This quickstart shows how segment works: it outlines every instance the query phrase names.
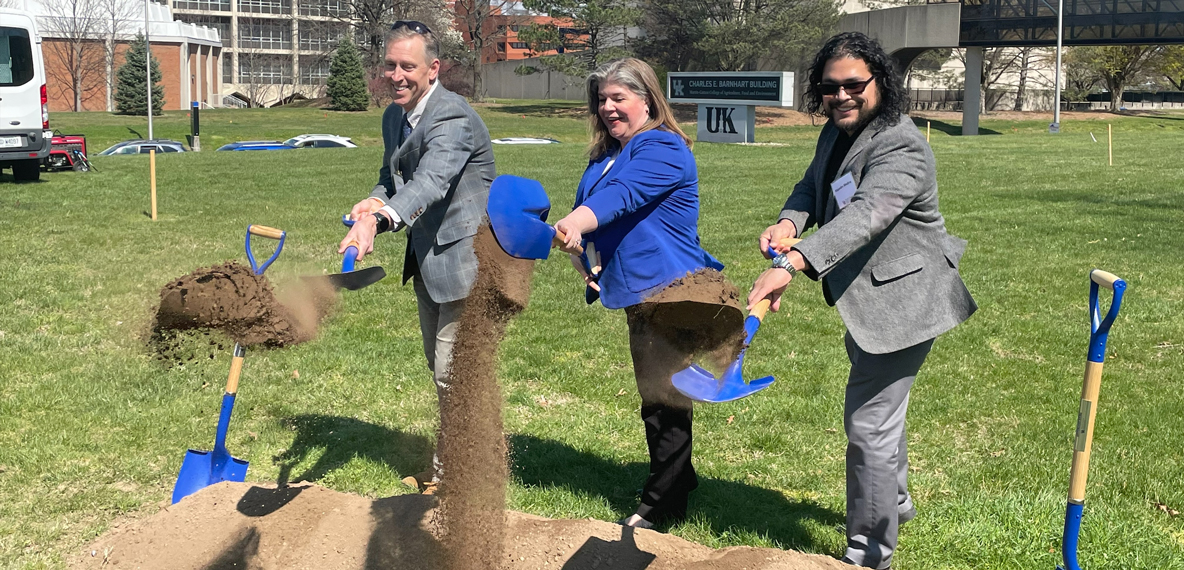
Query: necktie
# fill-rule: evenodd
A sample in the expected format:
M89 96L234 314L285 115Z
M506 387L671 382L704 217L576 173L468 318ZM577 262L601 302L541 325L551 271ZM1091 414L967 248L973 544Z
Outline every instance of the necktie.
M410 135L412 128L406 114L403 119L402 128L402 140L405 141Z

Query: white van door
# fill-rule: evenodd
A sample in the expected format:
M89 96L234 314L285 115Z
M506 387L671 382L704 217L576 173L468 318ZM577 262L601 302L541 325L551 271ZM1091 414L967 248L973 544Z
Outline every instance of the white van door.
M15 131L42 130L41 82L36 80L36 63L34 58L35 40L28 29L18 27L0 26L0 132ZM0 148L9 147L4 141L0 141ZM25 146L22 144L14 144L10 146Z

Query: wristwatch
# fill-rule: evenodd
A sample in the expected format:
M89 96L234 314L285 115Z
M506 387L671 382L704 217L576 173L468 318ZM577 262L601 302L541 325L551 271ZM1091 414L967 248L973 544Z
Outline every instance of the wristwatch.
M792 264L789 259L787 253L781 253L772 260L772 268L780 268L788 271L791 275L795 275L798 271Z
M383 233L389 230L391 226L391 221L385 214L380 211L377 211L372 213L376 220L376 227L377 233Z

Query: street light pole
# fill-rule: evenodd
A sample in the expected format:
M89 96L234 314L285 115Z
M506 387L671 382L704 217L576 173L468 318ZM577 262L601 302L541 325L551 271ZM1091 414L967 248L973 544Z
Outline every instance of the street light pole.
M1057 13L1058 17L1057 34L1056 59L1056 64L1054 86L1054 116L1052 124L1049 127L1049 132L1054 134L1059 133L1060 115L1060 105L1062 62L1063 11L1064 9L1064 0L1059 0Z
M148 2L151 0L144 0L144 75L148 75L148 81L146 82L148 89L148 140L153 140L152 131L152 41L148 41L148 28L150 24L148 20Z

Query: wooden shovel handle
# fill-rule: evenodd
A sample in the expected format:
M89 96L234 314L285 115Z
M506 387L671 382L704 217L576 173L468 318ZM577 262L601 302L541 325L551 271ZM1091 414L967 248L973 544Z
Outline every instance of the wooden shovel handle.
M1090 274L1090 279L1094 282L1113 291L1115 283L1122 279L1111 273L1097 269L1093 269Z
M248 232L255 235L272 239L282 239L284 232L281 230L266 226L254 225L248 225Z
M566 235L562 232L556 229L555 231L556 233L552 243L552 247L557 247L561 246L565 243L566 239ZM580 253L583 253L583 247L578 247Z
M771 305L771 299L766 298L763 299L753 306L752 310L749 312L749 316L753 316L762 321Z
M796 238L784 238L777 243L780 245L786 247L791 247L803 240Z
M226 394L236 394L245 354L245 349L236 343L234 349L230 370L226 387Z

